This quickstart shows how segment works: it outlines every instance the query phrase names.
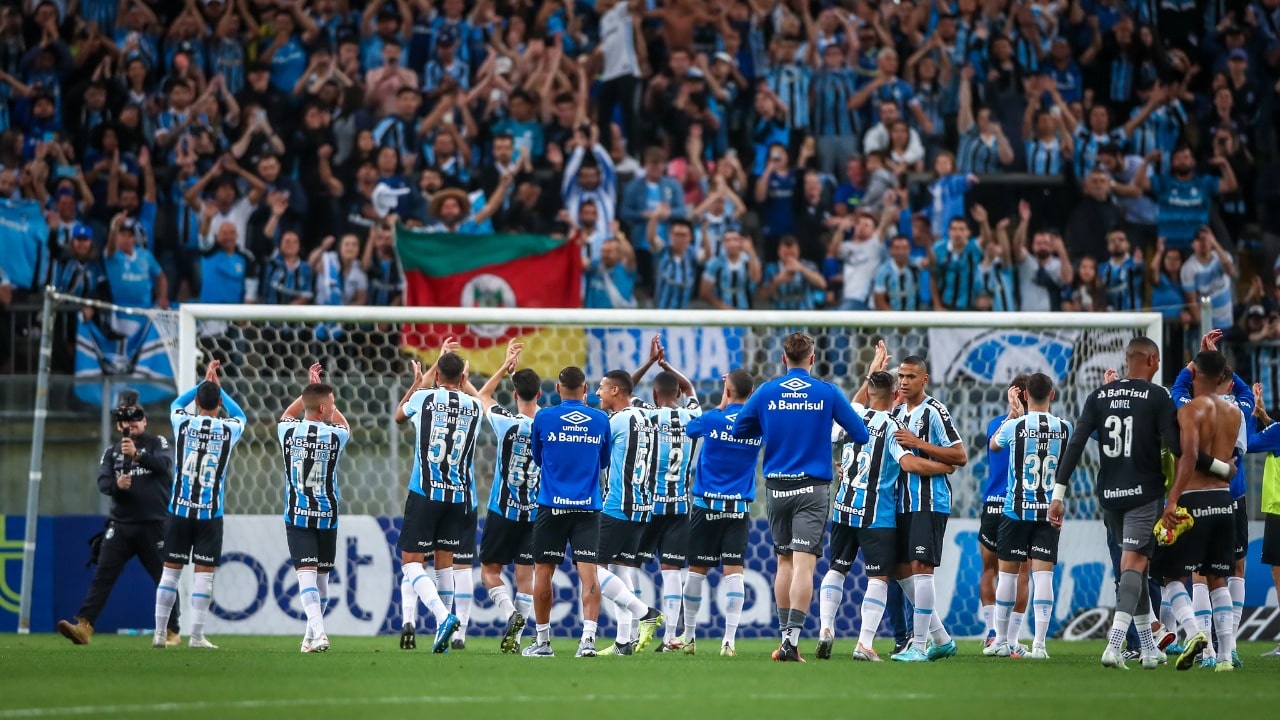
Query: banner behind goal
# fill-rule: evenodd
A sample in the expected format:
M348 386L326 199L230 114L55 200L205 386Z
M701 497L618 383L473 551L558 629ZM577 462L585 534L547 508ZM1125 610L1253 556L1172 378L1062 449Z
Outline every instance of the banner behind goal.
M883 337L895 361L916 353L929 360L929 392L948 406L969 450L970 463L952 477L955 517L977 517L986 475L986 427L1006 410L1008 381L1018 373L1041 371L1053 377L1059 389L1054 412L1074 421L1084 395L1102 384L1106 369L1122 369L1125 343L1139 334L1159 338L1160 316L1152 313L905 313L656 311L483 308L359 308L307 306L228 306L187 304L180 310L178 386L190 387L213 357L222 360L226 386L249 414L249 428L234 457L227 488L228 514L275 514L281 511L282 494L275 426L280 413L302 388L310 362L321 361L353 430L353 441L340 472L344 515L396 516L400 512L413 453L408 427L393 424L395 405L410 383L412 357L431 362L445 336L460 338L476 386L499 365L508 339L526 342L522 362L544 377L544 404L555 402L554 378L563 365L581 365L592 384L610 369L634 370L647 358L649 337L661 334L668 360L692 380L705 407L719 402L722 375L737 367L747 368L760 382L782 373L781 344L788 333L802 329L817 338L816 374L853 395L865 374L877 340ZM1088 453L1073 483L1072 518L1096 517L1092 495L1093 454ZM493 435L484 433L476 457L479 504L488 498L495 453ZM642 398L651 396L651 375L635 390ZM499 401L511 403L509 383L503 385Z

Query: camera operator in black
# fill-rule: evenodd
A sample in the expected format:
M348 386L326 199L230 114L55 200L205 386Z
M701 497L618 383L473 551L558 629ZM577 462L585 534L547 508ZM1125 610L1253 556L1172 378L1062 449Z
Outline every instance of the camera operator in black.
M58 631L77 645L89 644L94 631L94 625L126 563L136 556L156 583L161 579L163 564L163 539L173 481L173 450L165 437L146 432L147 421L136 392L125 391L113 415L116 427L123 437L103 453L98 475L98 486L101 492L112 497L110 519L101 546L97 569L75 623L63 620L58 623ZM179 640L178 610L176 603L168 624L167 645L176 645Z

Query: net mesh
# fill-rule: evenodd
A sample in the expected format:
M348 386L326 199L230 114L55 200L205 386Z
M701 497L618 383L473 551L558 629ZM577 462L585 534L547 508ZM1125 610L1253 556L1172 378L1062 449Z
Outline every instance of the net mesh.
M1048 330L807 326L802 328L687 327L657 329L557 326L519 329L526 357L544 379L544 403L554 402L554 376L563 365L581 365L592 382L611 369L633 370L647 358L649 338L656 332L662 336L668 361L691 378L704 406L714 406L721 396L721 376L735 367L746 367L759 381L781 373L782 342L792 330L805 330L817 339L815 375L833 382L852 396L865 373L877 340L884 339L895 362L913 354L928 358L931 373L928 392L947 405L969 451L970 463L952 476L953 517L978 517L987 473L985 432L989 422L1006 411L1008 382L1017 373L1043 371L1055 378L1059 391L1053 412L1074 420L1088 391L1102 384L1105 370L1123 367L1123 346L1141 330L1066 328ZM446 333L463 337L476 386L499 364L506 337L485 326L482 334L469 334L466 327L410 328L378 323L314 326L261 321L228 323L199 321L200 370L213 357L223 361L224 386L239 400L249 416L249 428L233 459L227 491L227 513L272 515L280 510L279 452L275 438L275 421L305 383L307 366L318 360L326 366L326 381L335 386L338 402L356 433L342 470L343 514L399 515L412 462L411 426L393 424L395 407L411 380L410 360L418 353L406 345L431 345ZM1072 480L1071 518L1094 518L1097 511L1091 488L1096 458L1090 449ZM496 451L492 434L481 434L476 457L477 496L483 504L489 493ZM514 407L508 383L496 395L505 406ZM635 389L642 398L651 395L651 376ZM436 351L425 350L419 356L433 360Z

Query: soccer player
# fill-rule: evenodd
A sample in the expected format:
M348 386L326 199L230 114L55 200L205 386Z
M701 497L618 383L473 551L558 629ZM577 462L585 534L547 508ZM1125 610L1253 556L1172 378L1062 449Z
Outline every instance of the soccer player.
M844 580L861 548L868 582L860 612L861 624L858 642L853 652L854 660L881 662L872 645L887 603L889 578L896 564L897 550L896 514L898 485L903 472L933 475L954 473L955 467L912 454L902 447L894 434L901 426L890 415L895 399L894 377L880 369L869 374L865 385L869 406L854 406L866 424L870 437L866 443L846 443L842 449L839 468L840 482L831 513L830 569L821 582L820 610L821 628L816 654L819 659L831 659L834 640L834 619L842 600ZM838 439L846 434L834 427L831 433Z
M534 573L534 609L536 624L536 640L521 653L527 657L555 657L550 642L550 615L554 592L553 579L556 568L566 557L566 544L570 545L582 587L583 630L576 657L596 657L595 642L601 590L597 577L597 560L600 541L601 474L610 464L609 419L604 413L583 403L587 391L585 375L580 368L569 366L561 371L555 388L562 401L558 406L538 410L531 428L531 458L540 470L533 535L535 568Z
M925 662L955 656L957 649L935 609L934 570L941 562L942 550L951 503L951 488L946 474L924 475L908 471L899 494L897 526L898 556L898 575L906 596L914 606L914 636L911 646L891 659L903 662ZM897 374L899 390L903 402L894 408L892 415L904 428L895 432L895 437L904 448L939 462L958 467L967 464L968 457L961 438L945 405L925 392L929 378L926 360L919 356L909 356L900 363Z
M1007 413L992 420L986 432L988 477L984 495L984 501L980 523L979 540L983 568L979 588L982 616L987 630L983 653L988 654L994 653L995 623L995 589L998 570L997 544L1007 491L1009 456L1007 448L992 449L991 441L1006 419L1016 419L1026 412L1026 383L1028 375L1017 375L1011 383ZM1028 600L1027 593L1029 566L1024 564L1019 571L1018 592L1011 620L1014 639L1011 647L1016 650L1018 646L1017 637Z
M749 510L756 493L756 466L762 443L760 438L738 438L733 435L733 427L753 388L753 378L746 370L736 369L725 376L721 401L717 408L691 420L686 428L687 437L702 440L702 449L692 487L692 507L689 514L689 571L683 587L684 625L683 653L695 655L697 620L710 567L722 567L726 600L725 635L720 648L720 656L736 657L736 632L745 600L743 567L750 526Z
M601 651L601 655L630 655L645 648L663 619L659 612L647 606L635 597L641 532L652 517L656 433L647 408L634 402L632 376L621 369L605 373L597 389L601 408L609 413L611 458L609 465L607 487L600 524L600 565L597 569L602 593L617 604L616 617L618 628L615 644Z
M1043 373L1034 373L1026 381L1027 414L1007 419L989 442L990 450L1009 450L1007 485L1003 516L998 534L999 577L996 589L996 657L1010 657L1018 638L1010 631L1010 619L1018 591L1020 570L1029 560L1034 586L1035 635L1029 659L1048 659L1046 640L1054 602L1053 569L1057 559L1060 525L1051 525L1048 520L1050 497L1059 460L1071 434L1071 423L1048 413L1055 392L1052 379Z
M285 410L278 426L278 437L285 459L285 506L284 517L287 543L298 581L300 599L307 618L307 629L300 647L303 653L326 652L331 646L323 627L323 606L328 596L328 575L335 565L340 496L338 486L338 462L350 439L350 432L345 418L336 406L332 387L320 382L322 367L317 363L310 367L309 383L298 398Z
M657 647L657 652L674 651L683 646L676 633L683 593L681 571L687 564L689 488L699 441L686 435L689 422L703 414L693 387L688 380L666 361L659 335L652 338L650 359L632 375L633 385L637 385L655 362L663 371L654 378L653 395L655 408L647 411L657 433L655 449L656 469L652 519L643 529L636 558L641 565L657 558L660 562L662 610L665 621L664 639Z
M182 569L190 560L195 562L194 582L191 596L192 618L189 648L218 649L202 634L212 598L213 575L221 557L226 473L232 450L241 438L247 418L243 410L220 386L218 378L219 360L208 363L205 380L173 400L170 411L179 463L176 469L164 544L165 560L162 578L157 587L155 609L156 620L153 648L164 649L169 617L177 598L177 588ZM194 399L197 406L195 415L185 411ZM227 410L229 418L218 417L223 407Z
M813 338L803 333L792 333L783 343L783 361L788 373L761 386L746 403L734 424L734 437L764 439L763 469L766 481L769 524L778 564L774 587L783 642L771 657L779 662L804 662L798 651L798 642L812 598L816 559L822 551L828 508L828 487L832 478L830 427L837 422L847 433L851 442L864 443L870 439L866 425L836 386L813 378L809 373L815 359Z
M501 646L502 653L518 652L522 630L531 614L533 602L533 529L539 480L539 468L532 458L532 425L541 395L541 379L531 368L516 370L522 343L512 343L504 366L490 378L478 393L497 441L498 453L485 527L480 546L481 576L490 598L508 620ZM496 402L492 397L502 379L510 374L518 410L513 414ZM515 597L501 576L502 567L515 565Z
M1234 449L1243 419L1236 404L1217 395L1218 386L1229 377L1224 356L1216 351L1202 351L1196 356L1192 370L1193 399L1178 410L1181 445L1184 451L1178 462L1177 475L1162 517L1163 527L1172 530L1179 522L1178 511L1184 509L1196 520L1169 548L1168 566L1204 576L1210 591L1214 629L1217 639L1216 672L1234 671L1233 659L1235 625L1232 599L1226 581L1235 566L1234 547L1234 502L1227 480L1198 469L1195 451L1202 451L1215 457L1230 457ZM1199 632L1190 642L1183 655L1192 659L1208 643L1205 635ZM1178 669L1188 669L1191 663L1179 657Z
M1147 570L1156 543L1152 530L1159 516L1165 488L1161 462L1161 447L1166 445L1175 456L1181 456L1176 409L1172 399L1163 388L1151 382L1160 365L1159 345L1147 337L1136 337L1126 348L1126 377L1105 385L1087 398L1058 469L1048 519L1057 526L1062 522L1069 482L1089 438L1097 432L1100 449L1096 488L1105 524L1121 546L1121 571L1108 647L1100 658L1104 668L1127 668L1121 650L1130 623L1135 623L1142 649L1141 662L1144 669L1156 669L1161 656L1152 635Z
M402 606L415 608L418 597L423 601L438 623L432 652L445 653L460 621L450 610L454 592L453 582L454 550L462 548L473 494L474 454L484 406L464 391L467 380L467 365L454 350L453 338L449 338L436 364L425 373L414 363L414 384L397 408L396 423L413 422L415 450L399 543L403 573L416 597L402 597ZM415 625L407 621L402 626L401 649L416 648ZM425 571L426 552L433 552L437 578L434 584ZM428 390L430 383L438 381L438 386ZM474 537L474 524L469 531Z

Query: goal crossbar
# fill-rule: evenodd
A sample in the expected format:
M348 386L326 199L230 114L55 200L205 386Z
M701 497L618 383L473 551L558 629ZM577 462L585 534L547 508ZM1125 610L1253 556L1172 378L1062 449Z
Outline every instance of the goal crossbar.
M593 326L598 327L885 327L915 329L935 327L960 328L1063 329L1142 329L1147 336L1160 341L1163 317L1155 312L1118 312L1096 313L1049 312L1010 313L966 312L798 311L760 310L738 311L699 310L414 307L259 305L185 303L179 309L180 342L177 378L179 388L192 387L196 380L197 354L197 323L201 320L310 323L357 322L465 324L494 324L527 327Z

